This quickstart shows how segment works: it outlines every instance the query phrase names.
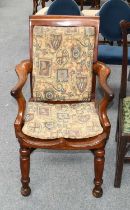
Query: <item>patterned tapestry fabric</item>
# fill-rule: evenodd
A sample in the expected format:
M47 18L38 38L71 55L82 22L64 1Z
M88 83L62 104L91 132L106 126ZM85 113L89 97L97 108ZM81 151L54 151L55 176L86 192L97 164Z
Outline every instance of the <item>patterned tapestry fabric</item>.
M123 132L126 133L130 133L130 97L127 97L123 99Z
M102 133L103 129L101 126L98 115L96 111L95 106L93 102L89 102L70 104L50 104L39 102L29 102L25 119L25 123L24 126L22 130L24 134L37 138L44 139L53 139L62 137L75 139L86 138L92 137Z
M33 32L33 96L36 101L44 101L51 100L56 101L60 100L73 101L77 100L79 101L83 100L85 101L89 101L91 97L92 81L92 74L93 56L95 36L95 27L55 27L39 26L35 26Z

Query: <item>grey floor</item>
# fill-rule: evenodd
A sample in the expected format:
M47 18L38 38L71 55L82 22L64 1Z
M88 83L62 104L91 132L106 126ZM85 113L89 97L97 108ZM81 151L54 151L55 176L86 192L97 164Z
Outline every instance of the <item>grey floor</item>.
M79 151L75 152L66 152L42 150L38 150L32 154L31 161L31 174L30 172L31 181L30 185L32 189L32 194L28 197L22 197L19 192L21 186L20 181L19 158L18 152L19 146L16 140L13 127L13 123L17 112L17 106L15 100L10 95L10 90L14 85L16 83L17 79L14 69L16 64L29 57L28 50L28 17L32 12L32 0L0 0L0 210L102 210L130 210L130 201L129 197L130 191L130 165L125 165L123 174L122 185L120 189L116 189L113 187L115 168L116 145L115 140L115 134L117 111L117 106L118 92L120 80L120 66L111 66L112 72L109 82L115 93L115 98L109 109L109 116L112 126L110 137L106 147L106 160L104 174L104 185L103 183L104 194L102 198L98 199L94 198L91 193L93 186L93 155L89 152L83 152ZM27 85L24 90L26 96L29 96L28 92L30 92Z

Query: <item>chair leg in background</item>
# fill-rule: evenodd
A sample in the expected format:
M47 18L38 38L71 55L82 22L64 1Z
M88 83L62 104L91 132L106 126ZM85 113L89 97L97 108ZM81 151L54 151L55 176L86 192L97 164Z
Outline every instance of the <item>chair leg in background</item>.
M130 71L129 69L128 80L129 82L130 80Z
M100 0L92 0L92 7L90 8L99 9L100 7Z
M93 190L93 195L98 198L100 198L102 196L103 192L102 187L101 189L102 182L103 184L103 179L102 179L104 167L105 157L104 158L105 154L105 151L103 147L102 149L98 149L94 151L94 163L95 177L94 182L95 186Z
M37 14L38 1L39 0L33 0L33 16L36 12Z
M42 8L46 7L45 6L45 0L42 0L41 4L42 2Z
M119 115L118 113L117 119L116 130L115 141L118 142L119 134ZM119 108L118 107L118 109L119 109Z
M20 159L21 175L21 182L22 184L21 193L23 196L27 196L30 195L31 191L30 187L29 186L30 179L29 175L30 169L30 149L26 148L21 148L20 151Z
M120 136L120 140L121 141L117 142L117 153L116 168L115 177L114 186L118 188L119 188L121 184L122 174L123 168L124 158L126 150L126 141L122 138Z
M81 12L83 10L84 2L84 0L80 0L80 6Z

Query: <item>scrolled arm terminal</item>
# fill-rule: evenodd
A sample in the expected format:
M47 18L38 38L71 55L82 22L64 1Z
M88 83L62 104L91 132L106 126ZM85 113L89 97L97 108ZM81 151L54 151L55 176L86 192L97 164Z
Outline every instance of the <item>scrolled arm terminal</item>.
M23 61L19 64L16 66L16 72L18 76L18 82L15 87L11 90L11 94L16 100L18 104L18 112L15 122L14 126L17 131L21 130L23 123L23 119L26 106L26 101L23 95L22 90L23 87L26 82L27 78L28 78L28 74L31 73L32 69L32 62L31 64L30 60L25 60Z
M110 129L110 124L107 114L107 107L110 101L114 98L114 94L110 88L107 83L107 80L110 74L110 70L104 63L97 61L99 62L97 62L93 65L93 69L96 74L99 78L99 83L104 92L104 96L99 104L99 115L101 123L104 129L104 130L109 131Z

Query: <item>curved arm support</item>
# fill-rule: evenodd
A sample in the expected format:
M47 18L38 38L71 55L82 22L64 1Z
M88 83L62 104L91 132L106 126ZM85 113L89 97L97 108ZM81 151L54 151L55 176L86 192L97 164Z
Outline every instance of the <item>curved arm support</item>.
M107 80L110 74L110 70L106 65L101 62L96 62L93 66L94 71L99 78L99 83L104 92L104 96L99 105L99 115L101 123L105 131L106 130L108 133L110 129L110 127L111 126L107 115L107 107L110 101L113 99L114 95L112 91L108 85L107 82Z
M22 89L24 85L25 84L28 77L28 72L29 74L32 70L32 62L31 64L30 60L25 60L23 61L19 64L16 66L16 72L18 76L18 82L15 87L11 90L11 95L17 100L18 106L18 113L14 124L16 131L21 130L21 128L23 124L23 119L26 106L26 101L22 93Z

